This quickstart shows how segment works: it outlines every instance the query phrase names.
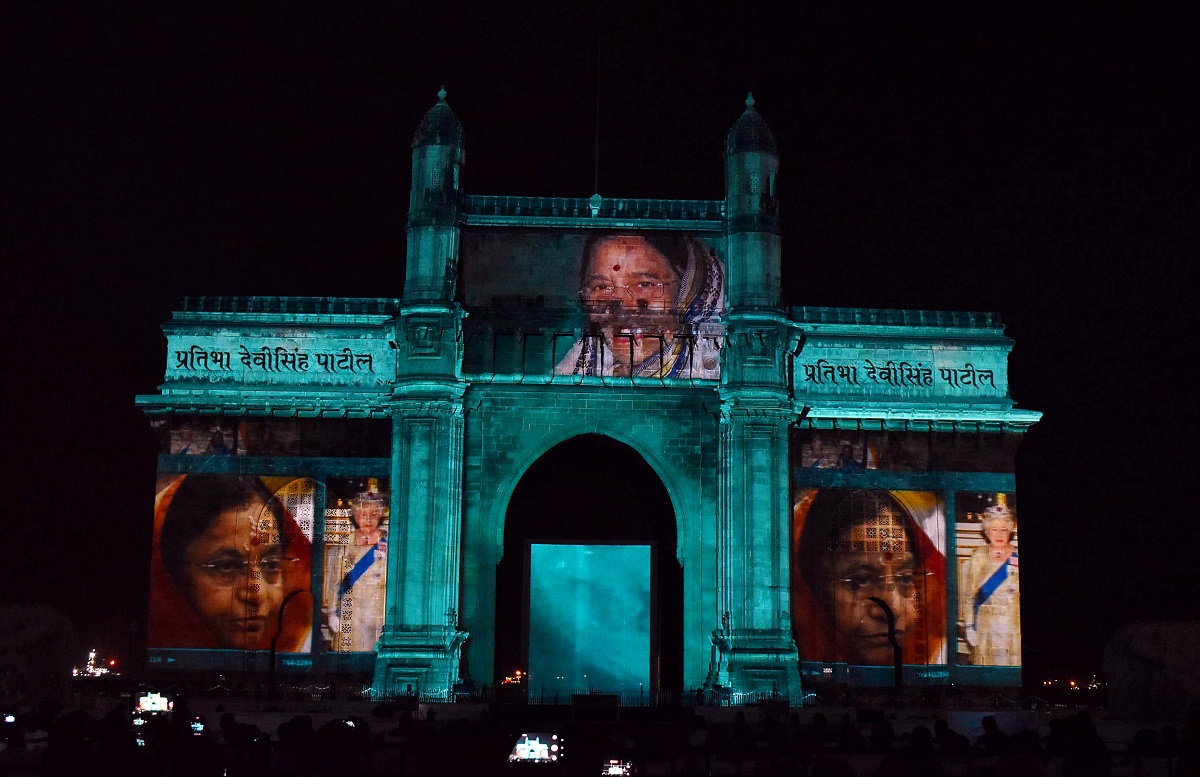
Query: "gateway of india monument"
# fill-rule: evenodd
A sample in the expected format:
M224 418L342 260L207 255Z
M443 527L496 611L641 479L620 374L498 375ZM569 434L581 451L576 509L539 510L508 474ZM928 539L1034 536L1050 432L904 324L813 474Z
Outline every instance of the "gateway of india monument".
M1006 370L1012 343L993 312L789 307L782 298L778 144L751 97L730 113L723 200L508 196L469 193L463 128L442 92L414 132L404 285L391 297L184 297L165 324L165 374L157 393L136 397L159 441L147 645L148 668L166 674L324 677L363 685L375 699L409 693L446 701L481 689L549 700L586 692L618 694L625 704L706 698L736 704L770 698L800 701L802 687L910 684L1013 687L1021 684L1018 508L1013 459L1024 433L1041 414L1013 407Z

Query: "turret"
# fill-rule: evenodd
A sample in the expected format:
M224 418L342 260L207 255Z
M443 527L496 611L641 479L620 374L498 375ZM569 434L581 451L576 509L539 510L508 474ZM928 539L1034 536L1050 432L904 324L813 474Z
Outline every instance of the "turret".
M425 115L415 133L412 148L412 179L408 220L407 261L404 297L406 301L452 301L459 249L459 203L464 158L462 125L446 102L446 92L443 87L438 93L438 101Z
M742 308L777 308L781 305L780 254L780 227L776 183L779 162L776 142L770 128L755 109L753 95L747 95L745 110L729 131L725 148L728 287L727 305L732 312Z

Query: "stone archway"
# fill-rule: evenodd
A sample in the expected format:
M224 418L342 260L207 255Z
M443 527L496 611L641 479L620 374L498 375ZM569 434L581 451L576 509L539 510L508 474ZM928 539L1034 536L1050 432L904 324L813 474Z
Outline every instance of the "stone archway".
M495 674L496 682L528 661L529 601L528 549L531 542L576 543L581 545L628 544L652 545L654 551L651 563L650 693L677 700L682 690L683 573L677 559L676 521L669 494L657 474L633 448L602 435L587 434L570 439L550 449L527 470L513 491L505 518L503 558L497 568Z

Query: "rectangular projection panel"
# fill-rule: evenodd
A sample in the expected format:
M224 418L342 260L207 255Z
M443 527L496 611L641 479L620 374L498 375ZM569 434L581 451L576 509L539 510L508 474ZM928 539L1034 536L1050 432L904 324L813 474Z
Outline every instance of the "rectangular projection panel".
M154 426L159 436L159 470L156 484L147 630L147 662L155 667L182 670L235 669L260 672L269 669L273 649L278 654L276 667L287 670L311 668L313 656L320 652L359 653L348 662L339 658L339 666L368 665L386 609L389 481L386 476L391 446L390 423L363 419L265 419L173 416Z
M1021 666L1021 647L1019 567L1015 498L1013 493L991 493L959 492L956 496L956 539L959 601L958 612L960 637L957 644L959 664L978 666Z
M937 665L946 664L946 579L944 497L941 492L900 490L793 487L792 580L793 626L802 661L867 666L891 666L894 659L885 612L872 599L884 600L892 611L903 663L913 665Z
M532 544L530 548L529 645L530 691L563 694L590 689L606 692L637 692L643 688L649 691L651 578L651 548L647 545L588 545Z
M383 629L386 609L388 538L388 500L385 479L330 478L326 485L326 499L324 545L324 573L321 605L323 650L338 652L373 652Z
M794 431L791 438L791 463L794 483L801 486L811 485L828 480L812 476L812 470L832 470L903 472L951 472L1014 473L1016 449L1022 435L1012 433L980 435L919 433L914 431L898 432L808 428Z
M502 233L465 231L462 236L460 293L472 316L464 321L465 347L463 371L469 374L549 374L558 378L619 378L640 377L714 381L720 378L719 352L723 338L725 267L719 252L724 240L679 232L602 232L590 229L549 233Z
M199 472L188 474L160 472L156 497L147 642L150 648L218 649L243 651L307 652L311 647L312 599L310 595L314 502L319 483L312 478Z
M790 570L792 622L800 655L802 676L811 680L875 685L892 683L892 655L884 611L871 600L879 597L892 609L906 675L916 682L1020 686L1022 665L1017 511L1012 477L1020 434L998 432L958 433L830 428L799 428L790 434L792 520Z

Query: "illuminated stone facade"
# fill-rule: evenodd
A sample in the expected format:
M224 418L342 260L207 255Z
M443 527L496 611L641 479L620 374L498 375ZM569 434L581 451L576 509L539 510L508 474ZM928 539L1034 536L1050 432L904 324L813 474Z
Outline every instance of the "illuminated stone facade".
M723 202L481 196L464 194L463 129L442 96L414 135L406 278L398 299L286 298L188 298L168 321L166 378L158 393L136 400L165 437L158 467L163 483L201 472L305 478L297 508L315 560L334 517L351 512L331 496L336 479L373 478L387 483L387 620L374 654L336 659L373 675L374 694L385 697L412 689L449 696L455 686L496 683L497 579L510 500L528 469L558 445L584 435L601 435L627 445L651 467L669 497L682 585L666 592L682 615L678 652L655 659L681 664L673 692L700 688L738 700L773 694L799 700L802 675L882 682L878 666L856 673L833 656L801 656L795 631L807 628L793 604L797 494L813 488L869 488L936 493L941 555L956 559L955 493L1014 493L1012 462L1019 437L1040 415L1014 408L1007 388L1008 341L997 318L987 313L785 308L782 299L776 141L751 100L729 133L725 150L727 191ZM645 343L641 329L604 339L585 288L650 309L666 298L697 309L705 289L691 276L705 258L721 288L707 291L717 314L688 320L687 331L646 330L657 356L634 358ZM687 235L688 264L641 285L588 280L591 235L621 236L627 249L643 235ZM1020 674L970 665L951 564L939 597L942 652L914 663L940 668L921 677L1015 684ZM305 418L327 430L354 423L390 424L380 448L345 444L336 430L305 459ZM314 671L334 667L317 643L329 605L306 604L311 636L288 650L284 666ZM959 451L964 467L942 456L889 472L884 454L915 435L937 451ZM150 665L211 666L188 652L189 642L150 637ZM839 439L855 468L825 467L813 433ZM232 455L196 455L183 436L212 428ZM269 419L296 424L286 447ZM589 375L582 367L590 338L599 368ZM244 650L239 666L262 669L261 643L252 660ZM311 561L312 591L322 590L320 562ZM570 254L570 265L545 266L557 252ZM960 510L969 526L983 513ZM692 282L694 294L672 291Z

